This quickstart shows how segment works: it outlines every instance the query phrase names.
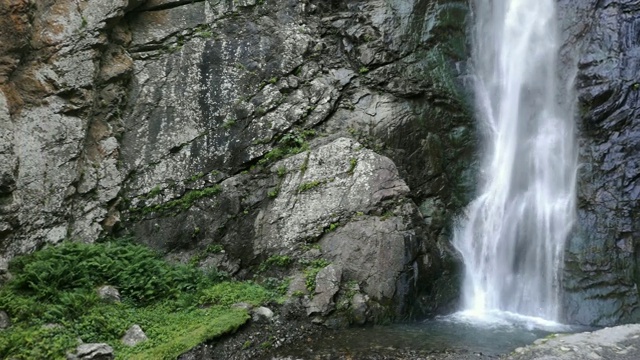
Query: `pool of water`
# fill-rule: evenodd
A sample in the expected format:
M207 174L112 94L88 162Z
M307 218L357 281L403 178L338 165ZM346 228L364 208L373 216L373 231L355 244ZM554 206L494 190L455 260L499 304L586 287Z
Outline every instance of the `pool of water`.
M508 353L519 347L533 343L536 339L544 337L552 333L568 333L591 330L583 327L568 326L536 318L527 317L516 314L501 312L478 314L467 312L462 312L422 322L348 329L331 332L303 349L288 349L286 356L303 356L311 354L346 353L362 354L378 349L393 349L423 352L450 352L473 353L494 356Z

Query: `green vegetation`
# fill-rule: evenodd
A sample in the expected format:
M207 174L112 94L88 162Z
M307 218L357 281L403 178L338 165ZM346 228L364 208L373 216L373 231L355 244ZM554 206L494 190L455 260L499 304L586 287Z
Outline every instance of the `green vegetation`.
M325 231L326 233L335 231L339 226L341 224L337 223L331 223L327 229Z
M385 221L390 218L396 215L392 212L393 211L388 210L384 212L380 218L383 221Z
M289 267L293 263L293 259L289 256L285 255L275 255L270 257L261 264L258 271L262 272L272 267L276 267L285 268Z
M321 250L321 246L318 244L303 244L301 248L304 251L317 250Z
M361 68L360 66L359 73L361 74L365 74L369 72L370 71L367 67L363 66Z
M190 264L197 265L208 256L212 254L216 254L224 251L223 245L218 244L210 244L203 250L198 252L190 258ZM218 278L222 279L226 278L226 274L220 273ZM200 232L200 228L196 228L198 232L194 231L195 235Z
M285 166L280 166L279 168L278 166L277 173L278 177L282 178L283 177L287 174L287 170Z
M309 291L313 293L315 289L316 283L316 277L319 272L324 268L331 264L327 260L323 259L318 259L311 262L304 271L305 281L306 286Z
M123 241L114 241L98 244L86 244L66 242L56 247L47 247L30 255L15 258L10 264L10 270L15 276L0 291L0 308L8 313L14 324L0 335L0 358L31 359L64 359L66 352L75 349L78 337L87 343L105 342L113 346L117 359L173 359L201 342L235 330L250 318L245 310L230 308L233 303L246 302L257 306L276 298L276 294L251 282L220 282L216 272L206 274L192 266L169 264L149 248ZM141 326L150 339L132 348L122 345L120 339L133 323ZM95 289L106 283L119 289L122 299L121 303L107 303L98 298ZM54 323L60 326L43 326Z
M208 30L203 30L198 33L199 36L203 38L211 38L213 35L212 31Z
M208 187L198 190L192 190L185 193L181 198L173 200L160 204L140 208L136 209L132 209L132 212L140 212L143 214L147 214L155 212L168 212L174 210L186 210L190 208L196 200L207 197L210 197L218 194L223 191L221 185L213 185L215 186Z
M317 180L312 181L303 183L298 186L298 192L302 192L307 191L316 187L324 183L322 182L324 181Z
M146 196L146 198L152 198L158 195L162 192L160 185L157 185L153 187Z
M309 155L308 153L300 167L300 170L302 174L304 174L308 168L309 159Z
M329 178L331 179L315 180L303 183L298 186L298 191L299 193L307 191L312 189L323 184L325 184L331 182L335 180L334 178Z
M223 128L228 130L229 129L234 125L235 125L236 121L235 119L227 119L222 125Z
M294 130L294 131L283 136L279 141L277 146L266 154L264 156L258 163L262 165L279 160L289 155L292 155L300 153L309 149L309 145L307 141L308 137L315 136L315 131L311 130Z
M279 193L279 188L276 188L269 191L268 192L268 197L273 198L277 197Z
M348 174L353 175L355 169L357 165L358 161L356 158L351 158L350 161L350 166L347 172Z
M196 181L199 180L205 176L206 175L202 172L200 172L198 173L193 175L187 179L186 178L185 183L191 183Z

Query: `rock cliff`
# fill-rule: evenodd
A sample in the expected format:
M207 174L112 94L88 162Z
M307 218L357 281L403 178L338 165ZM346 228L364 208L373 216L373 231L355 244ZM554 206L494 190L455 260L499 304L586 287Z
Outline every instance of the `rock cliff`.
M306 289L326 294L319 281L314 290L315 266L330 264L341 292L333 291L324 304L302 303L310 315L319 307L323 316L333 311L339 299L360 298L362 316L369 320L429 314L453 308L459 265L447 242L452 218L468 200L473 176L469 169L474 148L472 122L462 85L464 78L466 1L373 1L165 0L96 2L68 0L0 1L3 41L0 51L0 251L5 259L68 238L89 243L110 234L131 233L142 242L176 259L219 268L238 278L250 278L263 271L263 281L273 277L307 278ZM278 258L294 263L281 274L267 268Z
M638 116L640 86L637 74L640 44L637 34L640 6L639 1L560 1L564 21L566 38L564 53L567 66L577 66L575 82L578 98L580 165L578 177L578 220L575 232L568 244L565 262L565 283L566 320L573 323L601 325L639 321L638 301L640 220L638 201L640 194L640 121Z
M275 256L292 259L295 265L284 272L294 286L311 264L334 264L341 290L324 307L355 291L369 321L388 316L425 315L454 308L459 264L448 243L452 220L473 193L475 138L471 113L464 90L468 4L463 0L322 1L310 0L121 0L106 2L67 0L0 0L0 185L0 273L12 256L67 239L91 242L107 235L129 233L172 258L221 268L236 277L248 278ZM640 4L636 0L560 1L565 45L562 58L578 89L580 134L579 219L566 253L564 296L567 321L602 325L638 320L639 244L639 132L638 27Z

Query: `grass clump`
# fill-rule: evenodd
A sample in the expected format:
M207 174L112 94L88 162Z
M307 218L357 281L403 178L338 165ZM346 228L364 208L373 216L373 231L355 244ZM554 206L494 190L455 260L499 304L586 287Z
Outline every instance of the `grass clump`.
M246 322L249 317L245 310L230 308L231 303L243 302L259 305L276 298L276 294L258 285L247 282L220 282L219 277L204 273L193 266L169 264L153 251L143 246L124 241L115 241L97 244L87 244L66 242L56 247L47 247L32 254L15 258L10 264L10 271L15 275L0 291L0 308L8 313L14 324L0 335L0 358L31 359L64 359L66 352L75 349L79 338L86 343L105 342L114 347L117 359L172 359L204 341L234 330ZM121 344L120 339L133 324L139 324L150 339L132 348ZM95 288L106 284L118 287L122 299L121 303L107 303L98 298Z
M313 180L315 181L311 181L303 183L298 186L298 192L304 192L312 189L322 184L323 184L323 182L318 180Z
M307 290L312 293L315 289L316 283L316 277L319 272L331 263L324 259L318 259L313 261L309 265L303 272L305 279L305 283Z
M279 192L279 188L274 188L276 189L269 190L267 194L269 198L276 198L278 196Z
M294 131L283 136L279 141L277 146L266 154L264 156L258 163L262 165L279 160L289 155L298 154L309 149L309 145L307 141L308 138L316 135L315 130L294 130Z
M290 256L284 255L275 255L266 259L258 268L258 272L263 272L270 268L274 267L285 268L289 267L294 261Z
M350 166L347 172L349 175L353 175L355 169L357 165L358 161L356 158L351 158L350 161Z
M327 233L335 231L340 225L340 224L336 222L337 223L331 223L328 228L325 229L325 233Z
M329 178L331 179L315 180L303 183L298 186L298 193L308 191L314 188L327 183L332 182L336 179L334 178Z
M215 185L210 187L206 187L202 189L188 191L180 198L156 205L135 209L131 210L134 212L141 212L143 215L151 213L164 213L172 211L187 210L192 206L194 202L200 199L217 195L222 192L222 187L219 185Z

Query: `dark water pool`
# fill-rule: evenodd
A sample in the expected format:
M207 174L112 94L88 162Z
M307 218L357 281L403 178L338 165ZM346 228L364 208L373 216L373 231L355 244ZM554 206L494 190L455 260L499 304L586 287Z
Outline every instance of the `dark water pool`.
M288 349L286 356L304 356L339 352L361 354L377 349L395 349L404 351L408 350L420 352L449 352L472 353L494 356L511 352L518 347L533 343L536 339L544 337L552 333L562 333L584 331L589 329L558 324L540 319L525 317L515 314L503 313L489 314L479 318L462 312L449 316L423 322L348 329L329 333L303 349Z

